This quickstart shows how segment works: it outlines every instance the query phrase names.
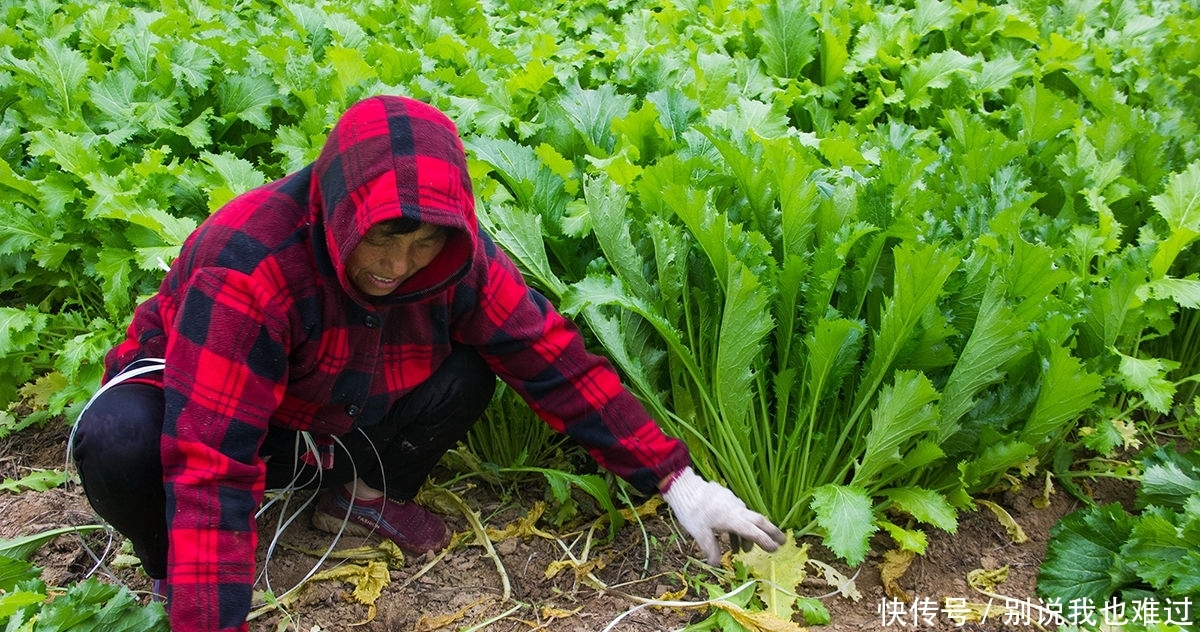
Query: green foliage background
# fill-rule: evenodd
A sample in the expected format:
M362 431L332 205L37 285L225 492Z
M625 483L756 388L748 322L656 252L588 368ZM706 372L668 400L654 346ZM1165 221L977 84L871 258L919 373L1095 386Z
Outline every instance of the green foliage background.
M0 401L23 403L0 416L8 430L72 410L97 386L101 359L197 222L236 194L309 163L337 115L351 102L377 92L404 93L432 102L458 121L473 159L482 218L538 286L578 319L664 426L690 443L699 468L787 527L818 532L843 558L861 560L870 534L883 527L905 548L924 548L917 522L953 530L956 511L1006 473L1069 460L1080 446L1109 452L1129 439L1129 423L1186 423L1192 412L1200 286L1194 242L1200 235L1200 8L1183 0L833 2L829 0L587 1L456 0L348 2L76 2L3 0L0 54Z

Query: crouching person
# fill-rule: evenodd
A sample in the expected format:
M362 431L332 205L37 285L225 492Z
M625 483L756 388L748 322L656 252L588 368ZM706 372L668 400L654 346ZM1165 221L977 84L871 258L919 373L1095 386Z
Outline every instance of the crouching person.
M463 146L453 123L434 107L404 97L380 96L354 104L339 120L314 164L238 197L213 214L189 237L156 294L137 307L125 340L107 354L105 383L78 420L71 450L89 500L97 512L129 539L167 605L175 632L248 630L257 541L256 512L267 488L323 487L312 524L326 531L376 532L413 554L442 549L451 535L441 519L412 500L442 455L464 437L489 403L498 377L520 393L547 424L579 441L597 462L645 493L659 491L710 564L721 556L716 534L727 532L772 551L784 540L781 531L723 487L694 475L685 444L663 434L605 359L588 352L576 327L525 282L509 258L478 225Z

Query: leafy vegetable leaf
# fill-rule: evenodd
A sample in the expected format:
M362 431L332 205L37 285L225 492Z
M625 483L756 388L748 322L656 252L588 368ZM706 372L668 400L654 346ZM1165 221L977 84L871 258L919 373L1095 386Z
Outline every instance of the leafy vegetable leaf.
M914 487L906 487L883 490L878 493L890 500L901 510L911 515L922 523L929 524L951 533L955 532L957 527L957 513L941 494L931 490Z
M1002 291L998 282L993 282L988 285L973 329L955 364L945 387L940 409L939 434L943 441L957 430L959 421L976 403L975 396L986 387L1005 378L1000 368L1015 357L1030 350L1026 342L1029 323L1016 318L1012 310L1005 305Z
M23 597L9 601L8 597L13 596L12 592L15 586L20 582L38 577L42 570L22 558L0 555L0 591L8 593L3 600L0 600L0 616L6 616L5 609L9 615L18 608L29 605ZM34 603L44 600L45 595L41 594Z
M1152 197L1151 201L1156 211L1162 216L1173 231L1187 231L1194 235L1200 235L1200 160L1190 164L1186 170L1171 177L1164 191Z
M1117 563L1121 548L1128 541L1133 529L1133 520L1117 503L1080 510L1066 516L1051 529L1047 553L1038 578L1038 593L1060 599L1065 603L1075 599L1090 599L1092 603L1105 603L1108 597L1128 580Z
M755 275L744 266L738 265L731 269L723 315L718 334L718 346L714 377L717 390L716 394L724 422L731 428L744 427L750 415L753 395L752 383L755 373L756 359L761 353L764 339L774 325L767 308L771 297L769 289L762 286Z
M60 486L71 478L69 473L63 471L45 470L40 470L18 479L7 478L0 485L0 491L20 492L26 490L40 492Z
M1043 447L1046 441L1054 437L1062 436L1061 430L1079 416L1100 397L1103 381L1102 376L1087 371L1079 360L1072 356L1068 350L1055 344L1050 350L1048 361L1043 374L1037 399L1020 435L1022 440L1035 447Z
M261 129L269 129L271 121L267 108L279 98L278 88L270 77L261 74L239 73L226 76L217 89L220 114L228 120L238 119L246 121Z
M884 528L896 543L901 550L908 551L919 554L924 554L928 544L926 535L924 531L907 529L885 520L879 520L878 524Z
M777 77L799 78L802 70L814 59L817 48L817 24L814 18L808 14L803 3L780 0L772 0L762 7L763 27L761 33L765 50L762 57L769 73Z
M934 54L905 69L900 77L911 108L918 110L933 104L933 97L930 93L931 90L948 87L952 77L959 74L968 75L972 72L977 64L975 60L955 50L950 50Z
M923 374L911 371L896 372L894 384L885 387L881 390L877 405L872 414L872 423L866 439L866 446L853 478L854 484L867 486L883 471L901 462L902 456L901 450L917 437L935 430L937 426L937 411L933 404L940 395Z
M1138 358L1118 352L1120 361L1118 377L1124 386L1141 394L1152 409L1165 414L1170 408L1175 392L1175 385L1166 378L1166 374L1176 367L1178 363L1158 358Z
M812 503L819 524L825 532L823 543L854 567L863 561L869 546L869 538L876 530L871 500L866 490L860 487L830 484L825 484L813 490Z
M1163 446L1145 454L1142 458L1142 476L1141 485L1137 492L1137 503L1138 507L1157 506L1168 508L1183 508L1188 500L1200 492L1200 452L1180 453L1169 447Z
M1147 582L1161 595L1195 595L1200 587L1200 550L1195 545L1195 541L1189 541L1183 537L1177 524L1179 516L1176 512L1157 507L1149 507L1134 522L1129 541L1120 549L1121 557L1138 576Z
M745 564L750 576L763 580L757 586L757 592L767 606L768 611L783 620L791 619L797 600L796 592L807 575L805 568L808 561L808 544L797 545L791 533L777 551L769 554L757 547L749 551L735 554L735 558Z

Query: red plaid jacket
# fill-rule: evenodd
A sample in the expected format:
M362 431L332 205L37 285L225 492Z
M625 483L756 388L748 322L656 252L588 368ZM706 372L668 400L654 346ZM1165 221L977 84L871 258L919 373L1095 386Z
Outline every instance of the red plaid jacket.
M303 430L325 437L347 433L357 421L382 418L392 402L428 378L448 354L452 341L474 346L500 378L521 393L547 424L579 441L600 464L645 492L654 491L659 480L690 462L683 443L663 435L605 360L586 351L577 329L525 283L511 261L478 226L464 152L455 126L437 109L402 97L376 97L356 104L338 121L317 161L298 172L240 196L209 217L188 240L156 294L137 308L126 339L105 359L108 378L141 357L163 357L166 411L162 442L169 536L170 620L175 632L245 630L255 572L256 528L254 514L264 495L265 467L257 453L269 426ZM383 300L359 293L347 279L344 262L372 224L401 216L450 227L451 236L436 260Z

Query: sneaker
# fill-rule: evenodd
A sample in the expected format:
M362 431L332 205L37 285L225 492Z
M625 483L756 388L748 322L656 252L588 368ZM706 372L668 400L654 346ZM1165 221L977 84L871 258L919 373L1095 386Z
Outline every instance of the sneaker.
M336 534L342 532L364 536L376 532L392 541L408 554L419 555L432 551L439 551L449 544L450 532L445 523L436 515L412 501L402 501L384 497L370 501L354 499L340 484L324 494L318 504L312 519L313 526L322 531Z

